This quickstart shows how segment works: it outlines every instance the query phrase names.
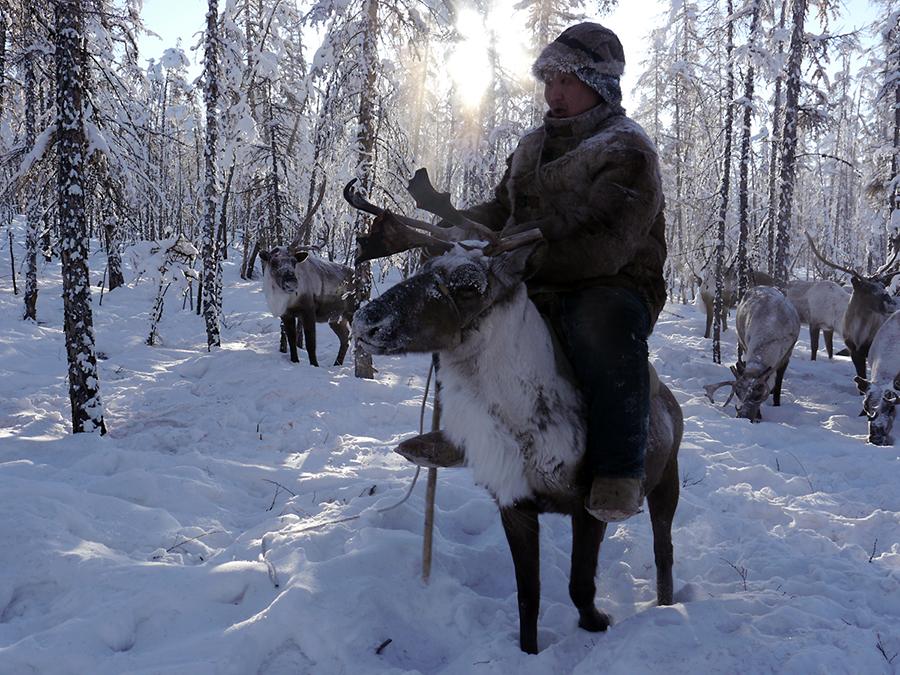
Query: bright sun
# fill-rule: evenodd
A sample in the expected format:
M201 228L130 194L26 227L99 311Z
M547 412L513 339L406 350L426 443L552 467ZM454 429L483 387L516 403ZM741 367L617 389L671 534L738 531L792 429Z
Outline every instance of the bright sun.
M459 11L457 28L462 39L452 51L446 66L460 101L465 108L472 110L477 109L491 82L492 77L489 53L492 43L497 51L501 67L514 78L523 80L528 77L530 61L526 47L522 40L523 30L516 30L515 25L521 23L521 17L513 8L515 0L497 0L486 18L472 8Z

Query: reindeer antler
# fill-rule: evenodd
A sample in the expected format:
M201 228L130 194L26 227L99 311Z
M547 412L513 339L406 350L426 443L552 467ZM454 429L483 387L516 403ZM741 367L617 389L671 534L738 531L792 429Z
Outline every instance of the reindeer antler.
M852 269L838 265L826 259L822 253L818 249L809 233L805 232L806 237L809 242L811 248L817 258L825 264L831 267L845 272L855 277L860 278L862 275L858 272Z
M438 216L465 231L470 238L486 240L490 242L496 242L498 237L496 233L489 228L466 217L452 205L449 193L437 191L431 182L426 168L422 167L418 169L408 183L407 190L414 199L417 207Z
M350 205L357 209L376 216L369 233L357 236L358 249L355 264L378 258L384 257L420 246L439 252L443 252L452 248L452 243L430 235L420 230L433 226L429 223L397 215L368 201L353 187L357 180L354 178L344 186L343 196Z
M722 407L726 407L735 395L734 388L735 380L725 381L704 385L705 392L711 403L715 403L714 398L714 393L719 389L726 386L730 386L732 390Z
M452 204L449 192L437 192L430 180L427 169L423 167L418 169L408 183L407 190L414 199L417 207L447 220L455 224L465 218Z
M486 255L494 255L543 239L540 230L533 229L500 239L497 233L482 225L467 219L449 204L449 195L436 192L428 179L427 172L419 170L411 181L413 196L421 207L439 215L437 211L453 217L456 222L450 227L439 226L429 222L395 214L366 200L359 192L353 189L356 179L351 180L344 188L344 197L353 207L376 216L369 234L357 237L358 249L357 262L383 257L422 245L437 254L445 252L457 244L471 248L481 248ZM473 239L487 244L472 244Z

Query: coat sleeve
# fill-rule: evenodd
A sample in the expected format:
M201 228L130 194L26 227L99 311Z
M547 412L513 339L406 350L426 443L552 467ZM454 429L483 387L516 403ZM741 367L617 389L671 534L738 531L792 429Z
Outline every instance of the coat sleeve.
M494 197L486 202L461 210L462 214L468 218L484 225L495 231L501 231L509 219L511 211L508 194L508 185L512 155L509 156L504 174L494 191Z
M520 224L516 230L539 226L550 244L540 275L548 281L567 282L587 277L615 275L632 260L646 240L663 205L663 199L656 152L644 143L621 142L601 152L596 167L590 176L591 182L587 199L582 203L561 204L557 214L535 222Z

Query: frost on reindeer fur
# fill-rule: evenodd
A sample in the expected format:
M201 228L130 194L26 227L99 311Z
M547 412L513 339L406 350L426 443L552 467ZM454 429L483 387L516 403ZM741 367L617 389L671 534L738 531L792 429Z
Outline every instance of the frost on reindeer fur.
M468 335L464 348L443 354L441 380L443 384L446 432L452 441L466 449L467 464L473 468L476 482L486 487L503 507L535 493L560 492L560 487L574 486L575 472L584 442L584 431L580 398L574 387L557 373L550 336L522 284L516 291L512 300L496 307L474 334ZM504 326L504 333L494 329L499 325ZM533 330L536 325L544 330Z

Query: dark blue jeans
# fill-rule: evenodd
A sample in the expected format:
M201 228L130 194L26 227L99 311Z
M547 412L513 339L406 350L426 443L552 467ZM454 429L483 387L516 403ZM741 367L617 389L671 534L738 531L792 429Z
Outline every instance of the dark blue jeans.
M645 302L632 290L615 287L593 287L575 291L553 293L551 298L535 298L539 309L548 314L560 337L584 397L588 415L587 438L587 465L595 476L620 477L644 477L644 457L649 431L649 403L648 340L651 329L651 319Z

